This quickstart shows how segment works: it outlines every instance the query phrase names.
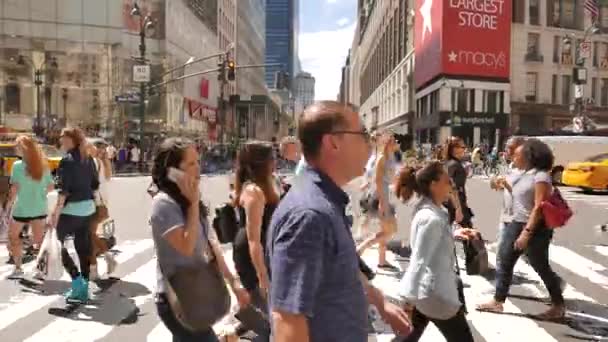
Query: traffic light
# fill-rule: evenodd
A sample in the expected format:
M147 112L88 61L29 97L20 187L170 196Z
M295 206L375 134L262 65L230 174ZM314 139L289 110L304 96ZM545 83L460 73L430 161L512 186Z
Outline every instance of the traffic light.
M235 80L235 71L236 65L234 61L235 60L229 60L228 63L228 80L233 81Z
M226 77L226 70L225 72L226 67L226 63L227 62L223 61L219 63L218 64L219 71L218 76L218 80L221 81L225 81Z

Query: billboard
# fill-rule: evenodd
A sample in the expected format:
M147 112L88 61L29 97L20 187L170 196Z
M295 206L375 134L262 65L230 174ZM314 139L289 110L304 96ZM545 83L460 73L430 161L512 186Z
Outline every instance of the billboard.
M508 79L510 70L511 27L512 1L508 0L416 0L415 31L415 55L416 59L415 76L415 82L416 88L420 88L439 75L472 77L477 78Z

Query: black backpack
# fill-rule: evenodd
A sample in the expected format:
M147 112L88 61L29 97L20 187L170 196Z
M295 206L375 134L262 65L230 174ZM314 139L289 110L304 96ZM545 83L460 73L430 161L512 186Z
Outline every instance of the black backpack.
M215 216L213 220L212 224L220 243L231 243L233 242L237 232L239 229L239 221L236 214L235 208L229 203L225 203L215 208Z

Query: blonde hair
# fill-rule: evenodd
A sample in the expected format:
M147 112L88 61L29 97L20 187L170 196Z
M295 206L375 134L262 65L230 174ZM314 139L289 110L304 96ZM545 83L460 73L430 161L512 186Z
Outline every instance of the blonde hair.
M32 137L24 135L19 135L16 140L16 144L21 150L23 154L23 160L25 164L25 169L28 175L33 179L37 181L41 180L45 171L48 167L47 159L37 142Z

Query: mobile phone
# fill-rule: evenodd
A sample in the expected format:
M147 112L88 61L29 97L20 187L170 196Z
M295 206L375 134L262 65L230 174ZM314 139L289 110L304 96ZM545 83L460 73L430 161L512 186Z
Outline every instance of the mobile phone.
M179 182L177 181L184 177L184 172L181 170L174 167L169 167L168 170L167 174L167 178L171 181L175 183Z

